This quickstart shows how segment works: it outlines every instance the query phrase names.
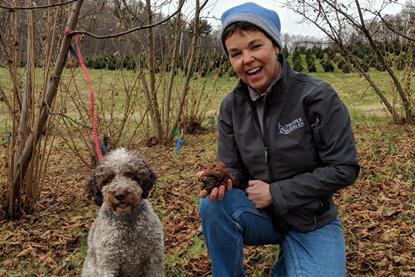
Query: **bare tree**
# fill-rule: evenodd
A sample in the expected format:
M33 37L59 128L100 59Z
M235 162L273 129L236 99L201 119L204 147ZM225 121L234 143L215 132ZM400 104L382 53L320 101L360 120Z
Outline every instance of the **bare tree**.
M196 58L197 45L199 36L200 13L203 8L207 3L207 0L200 6L199 0L196 0L196 9L195 16L194 20L195 20L193 32L194 32L192 39L191 45L191 49L189 61L187 69L185 82L182 88L182 91L180 96L180 100L176 117L173 122L173 127L168 132L167 138L172 138L173 134L173 130L177 127L181 118L184 105L185 101L188 91L190 80L192 77L194 69L194 65Z
M170 130L171 128L170 124L171 106L171 100L173 93L173 89L174 79L176 75L178 58L179 54L180 46L180 40L182 36L182 26L181 11L177 17L176 17L173 42L172 53L170 64L170 70L168 80L168 84L165 95L164 100L163 130ZM179 5L182 6L184 0L180 0Z
M153 138L160 143L165 143L171 141L173 137L173 132L178 126L182 118L183 107L185 103L189 88L193 75L198 53L198 41L200 34L199 26L200 16L200 12L208 1L205 1L201 6L197 0L194 19L196 23L193 26L192 34L185 65L185 73L177 79L177 70L180 50L183 45L184 24L181 13L181 8L185 1L179 0L179 7L174 26L169 26L173 32L173 41L164 40L172 46L167 48L167 53L168 59L159 56L156 49L162 49L163 46L160 41L156 42L156 36L161 34L160 30L153 28L147 30L147 39L141 43L145 46L145 55L137 55L134 51L132 46L130 47L131 55L135 55L136 64L139 64L138 71L151 121ZM146 24L150 26L153 25L154 16L150 2L147 0L144 8L147 20ZM119 19L127 29L132 22L125 20L125 16L120 16L122 13L121 4L116 4L117 12ZM178 93L174 92L175 83L182 83L178 102L172 100L173 96ZM169 72L168 76L158 71L168 68ZM129 44L133 46L132 37L128 37ZM167 76L166 87L162 85L165 81ZM140 63L143 58L146 62L144 64ZM163 66L159 63L165 63Z
M365 15L371 6L362 7L361 2L357 0L347 4L339 1L329 0L299 0L299 1L287 3L287 6L314 24L327 35L329 39L339 47L341 51L370 84L379 98L392 116L394 122L400 122L405 121L415 125L415 105L411 100L410 91L402 83L396 70L391 65L391 61L382 52L375 40L372 25L375 19L368 20ZM376 83L370 75L361 65L356 56L353 55L348 44L348 40L353 32L357 32L365 38L373 50L377 59L384 67L399 96L405 115L402 119L397 108L389 101L384 92ZM384 2L382 8L388 3Z
M85 25L88 19L81 14L82 0L69 0L59 3L35 7L31 1L0 6L0 20L10 26L10 34L0 36L1 64L7 64L10 76L11 88L0 88L0 97L8 111L9 119L12 123L12 142L7 153L7 182L0 181L0 187L4 186L7 193L7 203L2 203L9 217L16 218L24 212L30 212L38 196L42 179L46 173L46 166L55 136L50 134L51 129L58 133L71 149L86 165L91 165L78 147L81 141L93 156L90 132L90 124L87 109L73 75L65 73L65 81L60 80L66 64L71 73L70 64L66 63L73 36L82 34L90 38L109 39L118 56L118 48L128 49L134 56L137 67L135 77L130 80L121 72L123 88L123 111L114 112L114 106L99 106L97 110L102 129L111 137L113 145L117 145L125 134L128 122L134 116L136 126L129 130L129 143L147 119L151 119L151 132L159 142L171 141L174 129L180 124L189 91L198 92L197 107L203 106L201 98L206 89L193 89L198 86L193 81L196 61L200 61L199 28L200 12L206 4L207 0L202 5L196 0L196 12L191 36L183 35L186 25L181 16L180 10L186 0L180 0L178 9L168 17L153 12L149 0L143 5L138 5L133 8L125 1L116 0L109 6L105 3L97 5L107 15L114 13L116 19L108 19L105 24L117 24L108 34L98 34L87 31L76 30L77 23L81 20ZM185 72L178 72L178 62L180 58L180 48L183 53L188 53ZM121 89L108 87L106 97L115 98ZM168 38L172 33L167 30L174 30L173 48L167 47L169 43ZM42 78L35 78L39 71L34 69L42 65ZM56 101L58 91L66 91L60 101ZM168 20L177 15L175 25L168 25ZM147 29L147 37L134 31ZM189 41L188 51L183 50L185 41ZM19 65L25 65L24 75L19 69ZM95 18L92 10L87 9L85 12ZM84 137L76 135L76 133L89 133ZM170 59L159 59L162 53ZM145 103L146 108L140 109L140 102ZM169 69L168 79L163 73ZM42 20L37 20L39 15L43 15ZM161 66L160 61L167 63ZM181 79L176 83L178 75ZM131 115L139 113L139 117ZM87 6L93 6L90 1ZM72 114L68 113L70 107ZM64 8L70 5L70 9Z
M8 194L8 201L6 205L9 217L13 218L21 215L23 211L30 212L35 202L41 176L39 172L43 171L44 160L45 156L44 147L41 147L42 141L48 139L47 126L51 108L58 89L59 80L66 61L71 40L71 36L67 34L63 36L57 58L55 62L53 70L47 78L47 82L39 103L35 103L35 65L34 28L33 9L27 9L27 40L26 85L24 93L20 93L20 80L23 78L18 74L17 42L12 47L13 56L10 66L10 70L13 87L13 112L17 110L19 119L13 117L13 139L9 165L10 164ZM67 22L67 28L74 29L76 25L83 0L79 0L71 6ZM16 41L17 35L18 17L15 13L13 23ZM29 0L26 7L32 3ZM40 110L35 110L38 104Z

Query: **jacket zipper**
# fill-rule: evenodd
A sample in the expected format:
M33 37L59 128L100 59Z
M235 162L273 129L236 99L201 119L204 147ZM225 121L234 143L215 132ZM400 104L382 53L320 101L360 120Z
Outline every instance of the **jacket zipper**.
M269 123L268 116L267 101L267 97L265 94L264 105L264 109L262 121L263 123L263 132L262 132L264 148L265 164L267 165L268 169L269 177L271 183L274 179L272 170L272 166L270 158L270 150L268 146L268 121ZM253 101L249 101L249 99L246 95L242 94L241 93L242 96L247 98L250 105L254 114L254 118L256 119L258 126L260 132L261 128L259 122L258 114L257 112L255 103Z
M263 122L263 139L265 155L265 162L268 168L270 183L274 180L270 155L270 150L268 144L268 143L269 130L268 125L269 122L268 117L267 98L265 95L264 103Z

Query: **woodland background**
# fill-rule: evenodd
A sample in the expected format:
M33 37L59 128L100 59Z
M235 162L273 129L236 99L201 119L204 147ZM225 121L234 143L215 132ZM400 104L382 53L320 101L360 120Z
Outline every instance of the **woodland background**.
M166 267L168 276L209 276L210 268L198 217L199 185L193 176L215 159L217 112L221 99L236 85L237 79L222 51L210 18L202 16L203 10L215 1L186 0L193 2L195 9L188 15L182 9L184 1L69 0L7 1L0 0L0 276L74 276L79 275L87 249L86 237L98 208L85 198L83 187L97 160L92 132L89 85L71 49L79 45L90 73L95 94L95 112L100 143L112 148L125 147L139 150L157 172L159 179L149 198L163 222L166 239ZM412 1L402 2L402 11L390 16L383 10L394 1L383 1L376 10L370 1L299 0L285 4L301 18L319 28L327 35L324 39L283 34L283 53L295 70L312 74L327 81L334 87L348 108L352 118L362 170L356 183L335 195L346 236L348 275L353 276L413 276L415 272L415 101L414 97L415 37L415 7ZM265 276L278 253L278 246L246 247L246 271L248 276ZM179 151L174 150L179 137L184 142Z

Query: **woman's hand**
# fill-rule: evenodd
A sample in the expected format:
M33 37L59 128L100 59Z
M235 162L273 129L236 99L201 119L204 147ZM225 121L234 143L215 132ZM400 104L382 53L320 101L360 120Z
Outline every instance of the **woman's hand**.
M246 190L248 197L254 205L255 207L259 209L264 208L268 206L272 203L272 199L271 194L269 188L269 184L264 182L260 180L250 180L248 183L249 186Z
M208 196L211 201L217 200L221 200L224 198L225 192L230 191L232 188L232 181L229 179L227 182L226 186L224 185L218 186L220 187L213 188L210 194L207 193L209 192L205 190L201 190L199 194L200 197L204 198ZM204 174L204 171L201 171L196 173L196 177L199 178Z

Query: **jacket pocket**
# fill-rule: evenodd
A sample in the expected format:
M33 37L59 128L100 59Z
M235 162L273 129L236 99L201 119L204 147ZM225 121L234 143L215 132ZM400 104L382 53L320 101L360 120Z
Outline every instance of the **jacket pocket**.
M282 217L290 226L297 230L301 232L308 232L313 230L317 227L318 223L318 218L328 211L329 205L323 203L327 202L323 199L319 199L297 208L291 211L283 216Z
M312 129L314 142L318 149L323 149L324 145L322 138L320 135L320 124L321 126L320 118L317 116L316 116L310 125L311 129Z
M319 208L315 211L315 215L320 216L322 215L330 209L330 204L326 199L322 199L318 201L319 203Z

